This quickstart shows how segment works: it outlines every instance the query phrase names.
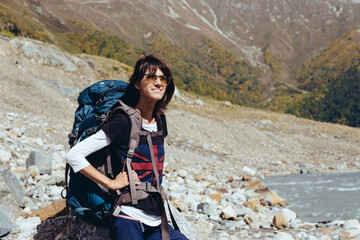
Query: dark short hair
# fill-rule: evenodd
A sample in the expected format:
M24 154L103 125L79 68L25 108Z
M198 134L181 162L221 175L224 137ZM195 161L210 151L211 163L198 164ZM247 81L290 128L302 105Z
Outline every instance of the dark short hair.
M159 69L163 72L164 75L170 79L169 83L167 85L165 93L162 99L157 102L154 109L154 114L158 113L159 114L163 113L173 96L175 89L174 81L170 69L165 62L158 58L152 55L144 55L139 59L138 59L135 65L134 71L129 80L130 85L123 99L125 103L132 107L135 107L139 100L140 96L140 92L135 86L136 82L140 82L143 78L147 70L148 70L150 74L155 74L156 70Z

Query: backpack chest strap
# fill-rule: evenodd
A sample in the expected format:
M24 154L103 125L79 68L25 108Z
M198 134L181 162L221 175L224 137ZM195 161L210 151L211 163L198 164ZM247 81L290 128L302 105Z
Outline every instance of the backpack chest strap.
M146 136L150 135L150 137L164 136L163 135L163 130L158 131L154 132L150 132L141 130L140 132L140 136Z

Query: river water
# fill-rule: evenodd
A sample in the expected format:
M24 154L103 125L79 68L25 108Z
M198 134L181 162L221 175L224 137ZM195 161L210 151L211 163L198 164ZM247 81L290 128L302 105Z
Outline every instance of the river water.
M339 220L356 219L360 220L360 172L356 172L354 173L315 174L303 174L280 176L276 176L266 177L263 181L269 189L273 190L288 201L290 204L289 208L298 214L300 219L307 222L315 222L329 220Z

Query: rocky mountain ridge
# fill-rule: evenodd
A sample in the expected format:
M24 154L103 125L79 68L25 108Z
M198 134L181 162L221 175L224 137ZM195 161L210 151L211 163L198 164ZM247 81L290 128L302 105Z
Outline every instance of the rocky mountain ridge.
M286 203L274 193L267 190L260 180L263 176L294 173L299 172L301 163L314 172L345 171L360 171L360 133L359 129L334 124L322 123L302 119L292 116L236 106L228 102L219 102L178 92L167 114L169 133L166 143L167 153L166 173L164 183L172 203L195 227L198 232L198 239L285 239L332 239L345 233L350 237L359 235L360 225L354 221L338 221L323 225L304 223L297 219L295 213L283 207ZM5 197L14 211L12 215L14 229L5 239L32 239L36 232L36 227L41 221L37 218L24 218L53 202L60 199L60 192L63 187L64 155L67 148L66 137L72 126L73 114L77 105L75 100L78 92L86 86L103 78L126 79L129 73L124 65L112 60L90 56L74 56L60 50L55 46L28 39L11 39L0 37L0 64L4 70L0 71L1 125L0 129L1 173L13 172L24 187L23 210L19 209L9 190L3 191ZM40 173L41 166L28 166L29 156L33 151L45 152L52 160L50 173ZM183 189L185 183L189 188ZM330 229L323 232L323 228Z
M353 29L356 25L360 24L358 2L341 0L299 1L290 0L276 1L259 1L236 0L216 1L210 0L194 1L190 0L174 1L170 0L154 1L90 1L86 0L78 1L61 0L60 2L26 0L24 2L16 0L18 6L35 12L40 16L66 31L67 27L66 21L78 21L119 36L135 46L146 48L146 44L152 36L161 33L169 40L183 46L188 50L195 49L204 37L214 40L226 49L237 54L252 64L267 69L262 52L265 47L270 47L272 54L281 58L282 72L280 79L288 82L294 79L294 74L299 71L304 61L320 49L325 47L346 32Z

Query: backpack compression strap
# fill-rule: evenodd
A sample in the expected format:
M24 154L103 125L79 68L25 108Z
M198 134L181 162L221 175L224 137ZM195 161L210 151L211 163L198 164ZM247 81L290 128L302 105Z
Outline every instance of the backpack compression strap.
M150 134L147 134L147 139L148 145L150 152L151 156L151 160L154 174L156 179L156 187L159 193L161 192L159 178L159 176L155 161L156 161L154 153L153 146ZM170 236L169 227L167 219L166 212L164 206L164 201L162 205L161 221L162 229L161 228L162 239L168 239L170 240Z
M124 166L122 171L127 170L129 181L131 198L132 200L132 204L137 204L139 198L142 198L136 194L135 182L132 171L131 163L135 150L138 146L140 138L140 134L142 122L142 119L140 113L133 108L128 106L125 104L120 100L119 101L119 105L114 111L119 108L126 112L129 117L130 121L131 128L130 132L130 136L127 155ZM117 193L119 194L118 190Z

